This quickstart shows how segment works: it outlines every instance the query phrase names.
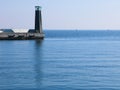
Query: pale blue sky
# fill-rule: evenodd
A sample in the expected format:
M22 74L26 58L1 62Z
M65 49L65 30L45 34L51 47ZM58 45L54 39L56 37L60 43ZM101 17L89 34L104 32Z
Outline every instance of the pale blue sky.
M36 5L40 5L44 8L42 8L43 22L43 28L46 29L79 29L83 30L84 29L119 29L120 31L120 0L1 0L0 3L0 28L34 28L34 6Z

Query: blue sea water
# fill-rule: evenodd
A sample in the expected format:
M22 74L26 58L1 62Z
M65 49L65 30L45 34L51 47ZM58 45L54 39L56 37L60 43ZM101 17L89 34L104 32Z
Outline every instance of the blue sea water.
M116 30L110 31L102 31L98 30L94 31L90 30L86 31L70 30L46 30L45 33L46 36L44 40L18 40L0 41L0 90L120 90L120 31L114 31Z

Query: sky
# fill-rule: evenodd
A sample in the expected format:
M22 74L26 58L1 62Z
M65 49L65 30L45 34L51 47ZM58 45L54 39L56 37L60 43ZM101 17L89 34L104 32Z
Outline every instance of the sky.
M0 28L18 28L16 29L34 28L34 22L35 6L37 5L42 6L42 12L43 28L46 29L60 29L85 30L108 30L120 30L120 0L0 0Z

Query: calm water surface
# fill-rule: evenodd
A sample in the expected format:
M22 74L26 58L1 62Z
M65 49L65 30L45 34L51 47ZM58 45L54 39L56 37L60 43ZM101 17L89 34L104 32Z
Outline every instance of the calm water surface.
M17 41L0 41L0 90L120 90L120 31L45 31L46 35L46 37L43 41L37 40Z

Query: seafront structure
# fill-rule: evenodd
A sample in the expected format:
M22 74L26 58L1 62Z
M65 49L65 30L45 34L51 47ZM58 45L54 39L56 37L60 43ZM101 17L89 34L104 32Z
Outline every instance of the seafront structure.
M0 40L26 40L39 39L43 39L44 38L44 34L42 28L42 20L41 7L39 6L35 6L35 28L33 29L0 29Z

